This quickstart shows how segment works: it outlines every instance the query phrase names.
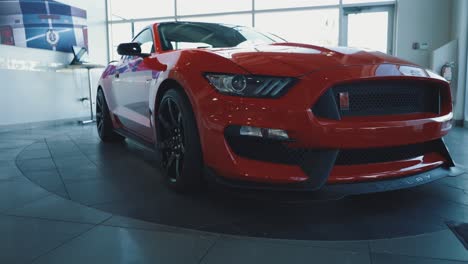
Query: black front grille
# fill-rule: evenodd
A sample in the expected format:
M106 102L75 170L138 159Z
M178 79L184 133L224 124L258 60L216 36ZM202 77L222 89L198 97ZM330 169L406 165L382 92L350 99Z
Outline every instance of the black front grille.
M348 116L372 116L391 115L421 113L440 113L440 88L423 81L407 80L402 81L368 81L356 83L343 84L333 87L322 96L313 108L313 112L320 117L335 119ZM347 97L349 105L345 108L342 102L340 104L340 98Z

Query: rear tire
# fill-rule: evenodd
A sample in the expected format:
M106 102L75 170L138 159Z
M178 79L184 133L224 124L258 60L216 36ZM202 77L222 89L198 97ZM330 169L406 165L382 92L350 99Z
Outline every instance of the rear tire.
M188 192L195 191L200 189L202 180L203 162L199 133L192 107L190 102L185 93L179 89L170 89L164 95L159 105L157 118L158 136L158 144L162 159L162 166L165 170L166 175L166 179L170 187L179 192Z
M98 89L96 97L96 123L98 134L100 138L103 142L122 142L125 138L115 132L113 126L109 109L102 89Z

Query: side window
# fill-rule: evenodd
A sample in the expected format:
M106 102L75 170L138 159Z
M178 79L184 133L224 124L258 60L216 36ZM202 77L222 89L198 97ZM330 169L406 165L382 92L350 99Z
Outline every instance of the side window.
M134 42L139 42L142 50L142 53L153 53L154 51L153 35L152 34L150 29L146 29L140 33L133 41Z

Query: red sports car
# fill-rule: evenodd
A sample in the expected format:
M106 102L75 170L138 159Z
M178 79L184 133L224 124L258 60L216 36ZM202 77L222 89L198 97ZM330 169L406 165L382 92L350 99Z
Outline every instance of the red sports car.
M454 164L442 139L451 129L452 107L449 84L437 75L416 65L379 52L339 47L333 48L288 42L274 35L259 32L247 27L207 23L179 22L156 23L141 31L131 42L118 45L118 53L123 56L120 61L110 63L99 81L96 104L98 133L103 141L121 141L129 137L156 148L170 185L177 190L194 190L207 178L229 185L251 188L289 190L328 191L349 194L386 191L414 186L432 181L448 175Z

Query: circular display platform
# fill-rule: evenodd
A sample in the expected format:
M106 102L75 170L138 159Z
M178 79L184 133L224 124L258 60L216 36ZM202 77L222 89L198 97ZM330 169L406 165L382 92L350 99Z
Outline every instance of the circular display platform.
M467 221L468 197L466 190L468 186L468 175L464 174L455 178L447 178L416 188L385 193L353 196L338 200L317 200L313 194L297 194L278 192L249 192L231 189L221 186L211 186L201 193L189 195L178 194L169 189L164 183L161 172L154 159L154 153L128 140L121 144L105 144L100 142L93 125L76 129L63 129L63 133L58 136L47 137L27 147L17 156L16 163L18 167L27 178L53 193L82 204L112 213L166 225L244 236L313 240L359 240L389 238L421 234L446 229L446 221Z

